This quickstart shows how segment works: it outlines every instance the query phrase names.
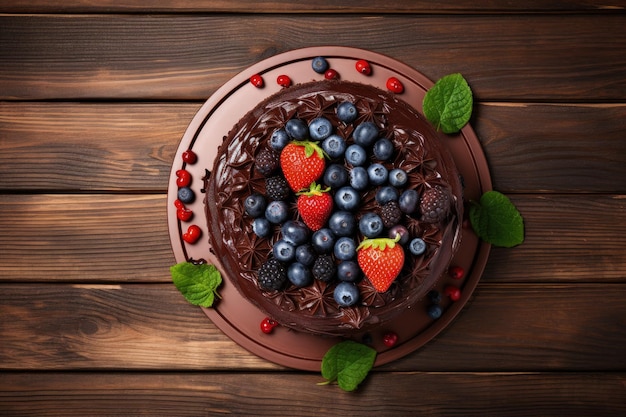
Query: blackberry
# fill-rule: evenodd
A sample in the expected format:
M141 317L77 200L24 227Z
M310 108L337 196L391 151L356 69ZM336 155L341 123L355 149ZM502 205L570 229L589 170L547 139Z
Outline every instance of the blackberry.
M399 207L398 203L395 201L390 201L383 205L381 212L381 218L383 222L383 226L386 228L390 228L398 224L402 217L402 212Z
M330 255L320 255L315 261L313 266L312 271L314 278L322 281L327 282L331 281L335 275L336 269L335 263Z
M261 289L266 290L279 290L283 287L287 280L287 271L284 265L276 259L271 258L261 266L258 272L258 282Z
M276 201L281 201L285 200L289 197L290 193L290 188L286 180L283 176L278 175L276 176L268 177L265 182L266 192L266 196L270 199Z
M443 221L449 214L451 202L451 198L447 190L440 186L435 186L424 191L421 198L420 209L422 215L421 220L428 223L435 223Z
M255 164L255 168L260 174L264 176L268 176L278 168L280 160L280 153L270 148L262 148L258 153L256 157Z

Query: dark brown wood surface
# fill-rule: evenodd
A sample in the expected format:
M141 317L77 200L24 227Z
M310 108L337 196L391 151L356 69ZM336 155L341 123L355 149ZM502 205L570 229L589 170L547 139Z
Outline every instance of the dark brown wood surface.
M626 416L626 53L626 1L592 1L411 1L237 1L90 2L27 0L0 5L0 416L99 416L122 415L181 416L245 415L466 416ZM167 182L176 147L195 112L222 83L256 61L288 49L333 43L370 49L400 59L433 79L461 71L474 90L476 105L472 122L488 160L495 188L510 196L525 218L526 242L513 249L493 248L484 275L469 303L446 330L414 354L375 369L356 393L344 393L335 386L318 386L320 374L286 369L253 355L230 340L199 309L188 304L171 283L168 267L175 262L169 243L166 213Z

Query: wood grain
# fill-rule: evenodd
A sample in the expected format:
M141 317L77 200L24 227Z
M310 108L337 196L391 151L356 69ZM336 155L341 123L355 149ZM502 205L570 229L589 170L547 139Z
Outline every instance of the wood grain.
M48 190L83 191L166 191L171 166L178 144L201 103L60 103L0 102L0 189L40 191ZM622 139L626 126L626 104L593 105L589 104L568 105L523 103L513 104L488 102L476 104L473 125L481 142L490 167L495 188L503 192L615 193L626 194L626 142Z
M389 55L407 63L434 80L452 72L460 72L469 80L479 100L516 101L617 101L626 99L626 57L614 51L626 50L626 14L560 15L500 15L496 20L487 15L466 16L394 15L372 16L308 15L305 26L297 15L217 15L146 16L142 15L64 15L0 15L0 99L10 100L57 99L204 99L235 74L254 63L277 53L301 47L330 44L361 47Z
M0 410L11 416L26 416L36 409L38 416L84 416L87 409L90 416L134 415L167 416L210 416L226 414L263 416L278 415L301 416L340 415L351 416L393 416L416 415L443 416L493 415L505 417L536 415L547 417L564 415L623 416L626 411L624 400L624 373L567 373L563 374L539 373L373 373L357 392L348 394L333 386L317 386L321 379L318 374L284 373L222 373L218 375L203 373L58 373L6 374L0 381Z
M27 282L169 282L169 266L176 263L169 243L165 195L18 195L0 195L0 276L0 281ZM483 280L490 282L606 282L626 282L626 200L624 196L600 195L512 195L525 220L526 243L512 249L493 248ZM580 253L586 254L582 261Z
M247 370L276 369L276 366L245 351L220 332L199 309L188 304L172 284L134 285L92 285L2 284L0 288L0 312L3 318L0 324L0 361L3 370L139 370L143 369L196 370ZM419 351L381 368L388 371L474 371L478 372L525 371L626 371L626 359L623 354L626 335L622 330L626 324L626 284L483 284L479 285L472 301L445 331Z

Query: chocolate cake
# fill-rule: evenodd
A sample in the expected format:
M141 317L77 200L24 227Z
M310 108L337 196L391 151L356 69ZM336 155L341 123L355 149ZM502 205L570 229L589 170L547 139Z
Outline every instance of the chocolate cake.
M211 250L219 261L218 267L244 298L252 302L268 316L282 325L298 331L336 336L347 336L366 332L394 318L426 296L448 267L460 243L463 212L462 188L458 172L441 135L414 109L402 100L401 96L366 84L336 80L324 80L292 85L261 101L236 124L223 140L213 164L204 179L204 199ZM347 145L354 144L353 132L362 124L371 122L378 128L378 137L388 139L393 146L392 157L382 161L368 149L366 166L379 163L388 171L399 169L406 173L407 182L395 187L399 194L407 190L415 190L422 200L417 210L396 212L394 223L385 225L383 235L393 238L392 227L397 226L409 236L395 236L404 253L403 268L387 290L381 291L366 275L354 283L359 292L356 302L348 306L339 305L333 293L341 281L335 276L325 280L314 278L308 285L300 286L287 280L276 289L269 288L259 281L259 269L274 257L273 247L282 237L281 227L286 220L271 225L269 235L262 237L253 229L254 219L243 205L250 195L267 196L266 182L269 175L281 177L281 166L261 169L258 159L270 148L270 140L276 131L283 129L290 120L298 120L307 125L320 118L330 121L334 133L344 139ZM381 214L383 205L376 195L383 185L370 185L357 193L361 202L351 212L357 223L367 213ZM281 198L287 205L288 220L302 221L296 202L298 197L297 192L291 191ZM337 107L344 102L352 103L358 112L355 120L348 122L337 116ZM419 237L426 245L424 254L414 255L406 242ZM326 165L339 164L349 173L355 167L343 157L327 157ZM424 196L434 194L440 197L431 213ZM350 237L357 244L366 238L358 228ZM319 178L318 182L335 198L338 191ZM337 266L341 261L332 253L326 256Z

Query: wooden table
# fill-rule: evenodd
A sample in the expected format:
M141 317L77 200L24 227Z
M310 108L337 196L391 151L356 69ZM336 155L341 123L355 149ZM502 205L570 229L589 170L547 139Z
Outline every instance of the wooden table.
M495 2L484 0L445 2L387 0L385 7L374 1L160 1L151 6L134 1L24 0L0 4L0 415L103 415L197 416L220 415L370 415L609 416L626 415L626 4L625 0ZM371 49L407 63L434 80L452 72L461 72L472 86L477 104L472 122L489 161L494 188L508 195L526 218L526 243L514 249L493 249L486 270L470 303L444 332L414 354L374 370L356 393L345 393L335 386L317 386L321 375L282 368L245 351L216 328L199 309L187 303L170 281L169 268L174 262L165 219L167 183L174 153L189 122L202 104L219 86L252 63L286 50L329 43Z

